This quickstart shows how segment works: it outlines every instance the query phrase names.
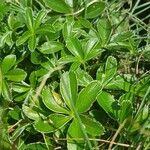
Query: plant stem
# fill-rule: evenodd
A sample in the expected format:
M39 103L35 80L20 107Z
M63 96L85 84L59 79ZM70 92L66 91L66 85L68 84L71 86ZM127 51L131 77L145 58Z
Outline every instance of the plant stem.
M64 141L68 140L72 141L73 140L80 140L81 141L86 139L83 138L57 138L56 140L60 141ZM107 144L111 143L111 141L102 139L89 138L88 140L91 141L96 141L104 143L109 143ZM114 145L125 147L129 147L133 148L133 145L126 144L122 143L113 142ZM51 137L51 139L52 139L52 138Z
M42 133L44 141L48 150L49 150L49 147L44 133Z
M114 135L111 142L110 143L108 150L111 150L113 145L113 143L120 132L124 126L127 121L127 119L125 119L120 125L118 129Z
M140 105L138 110L134 118L134 120L136 120L139 114L142 110L142 109L145 104L146 99L150 92L150 85L146 92L141 103L141 105Z
M140 1L141 0L137 0L137 1L131 11L131 14L133 14L133 13L137 7Z
M71 108L79 124L81 130L84 136L85 140L86 140L88 145L90 149L91 150L92 150L92 146L90 141L89 140L88 136L83 125L79 115L77 111L76 110L76 109L72 100L70 100ZM61 79L64 80L63 78ZM65 89L66 90L67 92L67 89ZM62 81L64 82L66 81ZM66 86L64 87L66 88Z
M31 107L32 109L34 103L35 105L36 103L38 98L41 93L44 86L45 86L46 82L53 72L62 68L62 66L57 66L59 67L56 67L52 69L51 68L47 74L43 76L43 79L40 84L39 87L37 87L35 95L34 94L33 99Z

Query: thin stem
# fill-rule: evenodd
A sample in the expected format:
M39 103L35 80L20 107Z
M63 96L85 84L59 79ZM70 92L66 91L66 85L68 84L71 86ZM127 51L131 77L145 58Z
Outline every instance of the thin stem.
M137 146L136 150L140 150L141 148L141 143L139 143L138 148Z
M131 11L131 14L133 14L133 13L137 7L140 1L141 0L137 0L136 4L134 6Z
M146 147L145 146L144 150L148 150L150 146L150 143L148 143Z
M122 129L127 121L127 119L126 119L122 122L124 123L121 123L118 129L114 135L111 142L110 143L108 150L111 150L113 145L113 143Z
M51 75L54 71L62 69L62 66L57 66L59 67L56 67L52 69L50 69L50 70L47 74L43 76L43 79L40 84L39 87L37 87L35 95L34 94L33 99L31 107L32 109L34 103L35 105L36 103L38 98L41 93L42 90L46 83L46 82Z
M59 66L58 61L55 55L55 53L52 53L52 55L55 61L56 66ZM58 70L60 77L62 75L61 70Z
M136 70L135 73L136 71L136 76L139 72L139 63L141 58L143 54L142 52L141 55L138 57L136 66Z
M145 17L141 19L143 21L149 18L150 16L150 14Z
M86 140L90 150L92 150L92 146L90 141L89 140L88 136L86 132L82 122L78 113L76 110L76 109L72 100L70 100L71 108L79 124L81 130L85 138L85 140ZM65 89L66 91L69 89ZM66 85L65 88L67 88ZM63 78L61 79L64 80ZM64 82L66 81L62 81Z
M66 140L70 141L77 140L82 141L86 139L82 138L58 138L55 140L62 141L66 141ZM96 141L104 143L106 143L110 144L112 141L101 139L90 138L87 140L92 141ZM125 147L132 147L133 149L133 145L126 144L122 143L113 142L114 145Z
M86 19L87 13L87 0L84 0L85 10L84 15L85 20Z
M150 9L150 5L149 7L147 7L143 9L142 10L137 12L138 13L134 13L134 15L138 15L143 12L149 9Z
M142 109L145 104L146 99L150 92L150 85L146 92L140 106L139 107L139 108L134 118L134 120L136 120L139 114L142 110Z
M72 16L80 14L83 10L84 12L85 7L82 8L76 12L68 14L65 15L67 16ZM88 7L96 2L98 2L98 0L94 0L90 2L87 4L87 8Z
M44 133L42 133L44 141L48 150L49 150L49 147Z
M10 127L8 129L8 133L11 133L13 131L15 127L19 125L22 121L24 119L20 119L20 120Z
M143 8L141 7L148 6L150 3L150 2L146 2L146 3L140 5L136 7L136 9Z
M148 28L148 25L147 25L141 20L135 16L129 13L130 16L132 20L138 23L143 29L148 30L145 28ZM130 26L130 27L131 28L133 25ZM127 13L128 13L128 12L127 11Z

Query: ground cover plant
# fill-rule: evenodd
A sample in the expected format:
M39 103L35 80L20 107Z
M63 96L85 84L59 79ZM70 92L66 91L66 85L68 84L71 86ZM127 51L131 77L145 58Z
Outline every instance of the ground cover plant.
M0 0L0 104L0 150L52 150L56 149L67 150L100 150L107 149L122 150L126 149L147 150L150 148L150 118L149 114L150 94L150 25L149 18L150 2L146 0L136 0L134 1L124 0L27 0Z

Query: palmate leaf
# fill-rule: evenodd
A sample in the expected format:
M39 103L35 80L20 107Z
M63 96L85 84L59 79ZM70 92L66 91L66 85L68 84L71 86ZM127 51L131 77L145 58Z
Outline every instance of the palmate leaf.
M88 86L84 88L79 94L79 96L76 103L76 106L75 106L78 112L83 113L81 112L86 112L91 106L96 99L97 94L101 91L101 85L99 81L93 81L87 85Z
M117 72L117 61L115 57L111 56L110 55L107 59L105 66L105 80L108 81L106 80L110 81L114 76Z
M69 127L67 134L67 138L71 138L70 139L74 138L78 139L76 138L84 138L84 136L82 132L81 128L77 120L75 119L73 119L73 120ZM83 140L67 140L67 146L68 150L83 150L85 147L85 141Z
M43 10L39 11L39 13L37 15L35 20L33 24L33 27L35 31L40 27L40 25L45 17L46 17L47 13Z
M97 24L98 33L100 37L100 42L101 40L102 45L105 45L107 42L111 33L111 28L112 30L111 24L109 20L105 18L102 18L102 20L101 18Z
M96 58L99 54L103 52L105 50L103 50L99 47L97 47L98 43L98 40L94 38L92 38L88 40L85 46L84 51L84 57L85 61L87 61L93 58Z
M11 101L10 89L6 80L3 80L2 83L2 96L3 96L5 100L10 101Z
M77 81L75 73L71 72L65 72L62 76L60 80L60 91L63 98L65 102L69 107L71 110L72 108L72 104L75 105L77 98L77 93L78 89L77 85Z
M25 17L26 25L30 31L33 31L33 12L31 8L29 7L28 6L25 10Z
M44 0L45 4L50 8L55 11L61 13L71 13L71 8L67 3L66 4L64 0Z
M68 110L60 106L55 98L52 94L48 87L45 87L42 92L42 98L43 102L47 108L55 112L68 114L69 113Z
M29 91L31 87L27 84L21 83L16 83L12 85L13 92L14 91L18 93L21 93Z
M40 34L41 35L49 33L55 33L56 32L54 28L51 24L45 24L41 25L37 30L36 28L36 34Z
M68 49L73 55L81 60L85 59L84 58L84 53L81 43L81 41L75 37L69 37L66 42L66 45Z
M16 45L19 46L23 44L28 40L31 35L31 32L29 31L24 32L18 39L17 38Z
M39 119L41 114L40 114L36 111L32 109L34 108L31 108L25 105L23 105L22 108L24 114L30 119L34 120L38 120Z
M69 63L75 62L76 60L77 59L73 56L71 55L68 55L61 57L58 61L59 64L64 64L62 65Z
M33 34L29 37L28 42L28 46L30 51L33 52L35 50L37 42L36 44L36 36L37 35Z
M21 69L17 68L16 68L12 70L11 70L5 74L5 77L9 80L18 82L23 81L26 77L27 75L25 71Z
M49 144L47 149L47 145L45 143L37 142L38 143L33 143L23 146L23 149L26 150L47 150L49 147L49 150L53 150L53 146L50 145Z
M131 101L127 100L123 100L120 105L122 106L120 106L119 117L119 121L122 123L126 118L131 117L132 117L132 112L133 112L132 108L132 104Z
M75 73L77 78L78 84L78 85L83 86L85 87L93 81L93 79L89 74L89 73L79 68L77 69L76 69Z
M103 85L104 86L108 86L106 85L110 83L110 81L112 81L115 76L117 72L117 61L115 57L111 56L110 55L107 59L105 66L105 68L102 66L101 65L97 71L96 78L101 81L101 82Z
M8 55L3 59L1 66L1 70L3 74L6 74L15 64L16 60L16 56L12 54Z
M3 80L1 68L0 69L0 94L1 96L2 88L2 78Z
M69 116L64 115L60 114L59 114L55 113L57 114L52 114L45 119L39 118L36 122L35 120L34 126L35 130L37 130L39 132L45 133L49 133L55 131L59 129L69 122L72 118Z
M118 105L115 101L115 100L112 95L106 92L102 91L102 92L98 94L97 99L98 104L102 107L109 116L113 118L116 118L116 112L120 109Z
M75 21L71 20L68 19L65 23L63 27L62 34L63 32L63 38L66 40L73 35L73 31L72 33L73 29L74 22Z
M99 122L95 121L91 118L86 115L80 115L80 116L82 122L85 127L86 132L90 135L95 136L99 136L103 134L104 130L104 128Z
M46 54L52 54L61 50L65 47L64 46L62 43L55 41L48 41L50 42L46 42L39 48L41 49L39 49L41 53Z
M10 139L11 141L15 141L23 132L30 124L26 124L22 126L17 128L14 132Z
M103 2L97 2L91 5L87 8L86 17L87 18L94 18L100 15L105 8L105 3Z

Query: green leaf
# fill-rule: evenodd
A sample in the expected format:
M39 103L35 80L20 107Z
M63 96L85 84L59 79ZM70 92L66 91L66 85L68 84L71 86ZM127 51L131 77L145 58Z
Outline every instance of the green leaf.
M127 118L132 116L133 109L132 111L132 105L131 101L127 100L123 100L121 104L120 110L119 113L119 120L121 123Z
M33 26L34 30L37 30L40 26L40 25L45 17L46 17L47 13L45 11L41 10L41 12L40 10L34 22Z
M105 3L103 2L95 2L95 3L91 5L87 8L86 17L87 18L94 18L99 16L105 8Z
M82 132L81 128L77 120L75 118L70 125L67 133L67 139L68 137L67 144L67 148L70 150L83 150L85 146L85 141L83 140L70 140L68 139L76 138L76 139L80 138L84 138L84 136Z
M128 92L129 90L132 94L135 90L134 87L122 76L118 75L115 77L114 78L109 84L108 82L107 88L112 89L121 89Z
M54 41L48 41L50 42L46 42L39 48L41 49L39 49L41 53L46 54L51 54L59 51L63 49L64 47L64 45L62 43Z
M111 33L111 25L109 20L105 18L102 19L101 18L97 24L97 27L100 38L100 42L101 41L103 46L107 43L107 39L108 40Z
M105 50L103 50L98 47L97 48L98 40L97 39L91 38L92 39L88 40L84 49L85 49L85 59L86 61L96 57L101 53L104 51Z
M68 19L65 23L63 27L63 30L62 31L64 39L66 40L70 37L71 37L73 29L74 21Z
M55 112L68 114L68 112L65 108L61 107L61 103L60 105L56 98L52 95L52 93L49 89L48 87L45 87L42 92L42 98L43 102L47 108Z
M71 13L71 7L67 4L66 4L64 0L44 0L45 4L50 8L55 11L61 13Z
M31 53L30 59L33 64L42 64L43 61L44 63L46 59L45 59L43 55L41 55L41 53L37 51L35 51Z
M29 107L23 104L22 107L23 113L30 119L34 120L38 120L40 118L40 114L36 111Z
M89 83L93 81L93 78L88 74L89 73L79 68L75 71L75 72L77 79L79 85L81 86L85 86L86 87Z
M22 36L20 36L16 42L16 46L22 45L23 44L28 40L31 35L31 32L29 31L25 31L27 32L24 32Z
M87 56L91 51L91 50L95 48L98 42L98 40L93 38L92 38L90 39L89 39L85 45L85 49L84 47L85 51L84 49L85 53L85 57L87 57Z
M82 23L80 24L86 28L90 28L88 29L92 28L92 23L88 20L84 18L79 18L79 22Z
M7 82L5 81L7 80L3 80L2 83L2 95L5 100L10 101L11 101L10 89Z
M28 124L25 125L20 127L19 127L15 130L11 138L10 139L11 141L15 141L23 132L27 127L28 126L30 125Z
M33 52L35 50L36 46L36 34L35 36L34 34L30 36L28 42L28 46L30 51Z
M48 119L43 120L41 117L39 120L35 121L34 126L35 129L39 132L45 133L49 133L59 129L69 122L71 119L71 117L70 116L66 116L61 114L51 114L51 115L46 118Z
M48 149L47 146L45 143L36 142L38 143L31 143L23 147L23 150L48 150L49 147L49 150L53 150L53 147L49 145L48 144Z
M13 107L15 108L11 108L13 109L8 112L9 117L13 118L11 119L19 120L21 117L21 109L17 106Z
M60 91L65 102L69 107L71 110L72 108L72 103L75 105L77 98L77 90L78 92L77 82L76 75L72 72L67 72L63 73L63 74L60 80Z
M116 110L119 110L120 109L116 102L115 101L112 95L106 92L102 91L99 95L98 93L97 99L98 103L105 111L110 117L115 117L116 115Z
M70 69L68 70L72 71L76 71L80 66L82 64L78 61L76 61L72 63Z
M94 58L101 56L99 55L105 50L97 49L92 49L88 54L86 58L86 62L87 61Z
M86 112L92 105L93 103L96 99L97 94L101 91L101 86L99 82L97 81L93 81L89 84L88 85L88 86L83 89L79 94L79 96L76 103L76 108L78 112L83 113L81 112Z
M1 66L0 69L0 96L2 92L2 79L3 79L2 75Z
M16 56L12 54L8 55L3 59L1 66L1 70L3 74L6 74L15 64L16 60Z
M60 64L64 64L62 65L69 63L75 62L76 60L76 58L75 57L70 55L67 55L62 57L58 60L59 65Z
M8 80L19 82L24 80L25 79L27 75L25 71L21 69L17 68L12 70L11 70L8 72L7 73L5 76Z
M29 7L28 6L25 10L25 17L26 25L30 31L33 31L33 13L31 8Z
M128 40L132 35L133 37L133 33L131 31L127 31L127 32L120 33L116 35L115 34L115 38L114 36L112 40L114 42L122 42Z
M107 59L105 67L105 81L107 82L111 80L117 72L117 61L115 57L111 56L110 55Z
M23 101L27 98L30 93L29 94L30 90L29 92L21 93L16 94L14 97L14 101L19 102Z
M89 116L84 115L80 115L81 120L85 127L86 132L91 135L94 136L99 136L103 134L104 132L104 128L100 123L96 121L91 118L87 117Z
M14 91L18 93L21 93L26 92L30 90L30 86L26 84L21 84L23 83L19 84L21 83L15 83L15 85L14 83L12 87L13 91Z
M81 42L79 41L80 40L75 37L71 37L67 39L66 44L66 45L68 49L73 55L82 60L83 58L84 60L84 52L82 48Z
M41 35L49 33L55 33L56 32L54 28L51 24L43 24L45 25L41 25L37 30L36 28L36 34L40 34Z

